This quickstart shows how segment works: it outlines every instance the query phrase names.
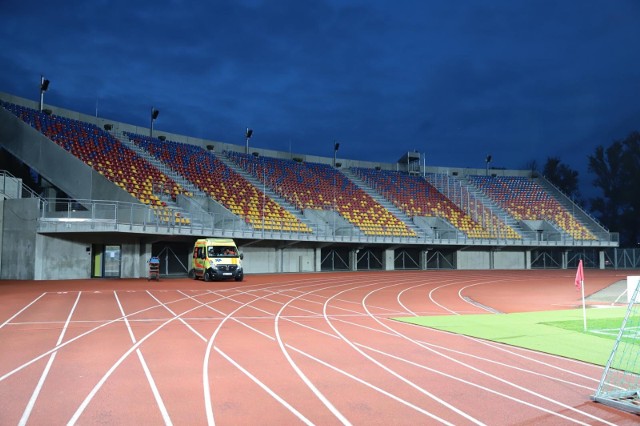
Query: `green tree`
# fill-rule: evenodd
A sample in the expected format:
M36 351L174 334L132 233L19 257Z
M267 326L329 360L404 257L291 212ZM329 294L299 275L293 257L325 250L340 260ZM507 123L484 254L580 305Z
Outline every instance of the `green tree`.
M565 164L561 164L561 160L555 157L549 157L546 162L543 169L543 175L568 196L574 200L579 201L580 195L578 187L579 180L578 179L579 173Z
M591 200L591 210L598 215L601 222L611 230L620 233L620 240L621 246L635 246L639 242L640 226L640 133L633 132L623 140L615 141L608 147L598 146L593 156L589 156L589 171L595 175L594 186L600 190L601 194Z

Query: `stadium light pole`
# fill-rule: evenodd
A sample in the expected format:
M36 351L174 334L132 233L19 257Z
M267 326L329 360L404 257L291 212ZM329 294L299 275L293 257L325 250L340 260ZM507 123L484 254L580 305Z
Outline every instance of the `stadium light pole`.
M44 94L48 89L50 82L49 80L44 78L45 77L41 75L40 90L40 94L39 111L43 111L44 101Z
M492 160L492 156L491 155L487 155L486 160L485 158L486 164L486 176L490 175L489 174L489 164L490 164Z
M157 118L159 114L159 110L158 110L153 107L151 109L151 115L150 134L151 139L153 136L153 128L154 122Z
M334 151L333 166L335 169L336 165L337 153L339 149L340 145L340 143L336 141L334 141Z
M249 139L252 137L253 131L254 130L247 127L245 134L246 142L246 148L245 152L248 156L249 152Z

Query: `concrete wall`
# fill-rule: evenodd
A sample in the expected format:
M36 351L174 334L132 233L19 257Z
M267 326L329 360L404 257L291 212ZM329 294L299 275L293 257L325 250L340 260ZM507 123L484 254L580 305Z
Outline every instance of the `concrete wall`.
M493 269L526 269L526 255L524 251L493 251Z
M490 269L491 254L487 251L469 250L461 250L456 253L456 262L457 268L462 270L469 269Z
M35 275L35 279L44 280L83 279L90 278L91 274L91 246L88 242L66 239L55 236L38 235L36 239L36 257L37 259Z
M39 200L32 198L4 200L2 211L2 252L0 272L0 279L20 279L31 280L35 279L36 251L36 233L39 210Z
M278 250L281 259L281 263L279 272L315 272L315 250L311 248L302 249L298 248L288 248L286 249Z
M244 256L243 263L244 273L248 275L252 273L273 273L278 272L277 266L278 264L278 260L275 248L242 247L238 249Z
M264 247L241 247L240 252L244 254L243 265L245 274L258 273L300 272L312 272L316 271L316 250L313 248L287 248L283 249Z

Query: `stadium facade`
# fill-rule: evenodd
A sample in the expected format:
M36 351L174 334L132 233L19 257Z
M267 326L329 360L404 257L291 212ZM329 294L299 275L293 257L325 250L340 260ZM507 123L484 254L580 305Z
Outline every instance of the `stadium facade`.
M234 237L245 257L245 273L316 272L342 270L517 269L573 267L581 259L592 268L606 268L617 255L618 235L609 231L544 178L533 171L426 167L418 153L404 153L396 163L375 163L316 156L254 148L249 153L244 146L157 131L91 116L47 105L41 112L38 103L0 92L0 148L29 167L38 178L42 189L38 194L6 170L0 173L0 279L77 279L93 277L146 278L149 257L159 256L162 275L187 275L194 241L202 237Z

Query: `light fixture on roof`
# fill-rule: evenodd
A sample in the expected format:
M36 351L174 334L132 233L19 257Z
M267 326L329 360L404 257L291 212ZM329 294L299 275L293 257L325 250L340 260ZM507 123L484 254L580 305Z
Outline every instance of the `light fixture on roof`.
M158 110L153 107L151 109L151 116L150 135L151 139L153 136L153 128L154 122L157 118L159 114L159 110Z
M333 166L335 169L336 165L336 161L337 153L339 149L340 145L340 143L336 141L334 141L334 151Z
M252 137L253 133L253 129L247 128L246 129L245 135L246 139L246 150L245 152L248 156L249 152L249 139Z
M486 176L490 175L489 174L489 164L490 164L492 160L492 156L491 155L487 155L485 160L486 162Z
M40 97L39 110L43 112L44 100L44 94L48 89L50 82L49 80L44 78L45 77L41 75L40 92Z

